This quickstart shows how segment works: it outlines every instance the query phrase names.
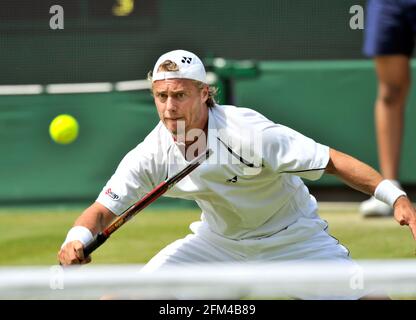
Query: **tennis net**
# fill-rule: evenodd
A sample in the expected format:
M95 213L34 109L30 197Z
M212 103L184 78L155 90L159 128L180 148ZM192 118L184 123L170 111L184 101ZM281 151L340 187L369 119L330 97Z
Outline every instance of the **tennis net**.
M165 268L157 272L141 272L141 265L91 265L64 268L60 266L0 267L0 299L99 299L105 297L127 299L238 299L245 298L275 299L292 297L306 299L354 299L362 296L375 297L411 298L416 296L416 262L411 260L367 260L348 266L324 262L270 263L257 264L249 263L190 265Z

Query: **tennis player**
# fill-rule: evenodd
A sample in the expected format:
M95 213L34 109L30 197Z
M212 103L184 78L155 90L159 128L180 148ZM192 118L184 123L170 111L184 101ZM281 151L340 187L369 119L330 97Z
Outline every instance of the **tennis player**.
M402 225L408 225L416 238L416 213L406 194L367 165L348 155L321 144L285 126L274 123L254 110L233 106L216 104L214 98L215 90L207 84L206 72L202 62L195 54L182 50L175 50L162 55L157 61L149 78L152 83L152 91L160 122L140 144L126 155L94 203L82 213L69 233L58 255L59 261L64 265L85 263L90 261L90 257L83 257L83 246L115 218L141 197L165 179L181 169L192 159L209 148L213 150L213 155L189 175L167 192L165 196L195 200L201 210L201 220L190 224L191 234L170 244L149 261L143 270L150 272L165 266L191 263L261 261L292 261L327 260L348 264L352 262L347 249L328 233L328 224L318 216L316 200L309 192L302 179L317 180L325 173L336 175L351 187L375 197L393 207L395 219Z

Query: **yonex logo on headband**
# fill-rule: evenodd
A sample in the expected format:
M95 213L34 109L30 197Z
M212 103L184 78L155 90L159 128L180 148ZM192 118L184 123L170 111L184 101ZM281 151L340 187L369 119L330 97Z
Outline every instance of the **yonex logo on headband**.
M189 64L191 63L192 59L191 57L183 57L181 61L182 63L186 63L185 62Z

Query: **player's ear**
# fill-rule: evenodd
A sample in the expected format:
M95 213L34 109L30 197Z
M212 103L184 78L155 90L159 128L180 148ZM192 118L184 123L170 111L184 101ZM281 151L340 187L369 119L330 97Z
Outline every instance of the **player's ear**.
M208 100L209 96L209 87L208 85L204 85L202 89L201 90L201 98L204 103Z

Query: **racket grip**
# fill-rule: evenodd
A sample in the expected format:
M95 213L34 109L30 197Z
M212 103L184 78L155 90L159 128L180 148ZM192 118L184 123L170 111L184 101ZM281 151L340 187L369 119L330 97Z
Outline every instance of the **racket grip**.
M84 248L84 257L88 257L91 253L105 242L108 238L107 236L106 236L101 232L95 236L91 242L87 243L85 247Z

